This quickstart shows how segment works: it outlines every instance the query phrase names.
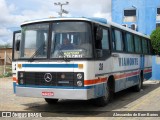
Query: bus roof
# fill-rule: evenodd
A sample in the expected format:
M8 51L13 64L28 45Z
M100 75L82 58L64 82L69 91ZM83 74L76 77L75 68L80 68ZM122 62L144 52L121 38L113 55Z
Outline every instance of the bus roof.
M108 19L103 18L91 17L93 18L81 17L71 17L73 18L69 17L65 17L61 18L55 17L51 17L49 18L39 19L28 21L26 21L20 25L24 25L33 23L46 22L60 20L79 20L88 21L101 24L102 25L107 26L111 26L116 27L121 29L132 33L135 34L142 36L149 39L150 37L146 35L131 29L123 26L119 24L112 22L106 20Z
M50 18L38 19L34 20L26 21L20 25L31 24L31 23L44 22L50 21L63 20L81 20L94 22L98 22L103 24L107 24L107 20L103 18L99 18L93 17L93 18L79 17L71 17L73 18L67 17L62 17L64 18L60 17L62 18Z

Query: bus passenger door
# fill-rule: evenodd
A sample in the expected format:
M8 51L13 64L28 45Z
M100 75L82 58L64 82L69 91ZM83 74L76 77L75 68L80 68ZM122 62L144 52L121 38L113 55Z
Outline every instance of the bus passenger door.
M13 47L12 52L12 58L13 62L12 67L12 73L15 74L16 72L16 62L15 64L14 60L18 59L19 55L20 44L21 40L21 31L20 30L18 31L13 32L13 44L12 49Z
M94 89L95 90L94 94L95 92L95 97L103 96L104 95L106 90L106 86L105 85L107 84L103 84L101 83L107 82L107 73L109 73L111 69L111 56L109 44L109 30L108 28L100 27L98 32L101 32L97 35L101 35L101 37L97 37L95 41L95 50L96 54L95 59L95 76L97 80L98 78L98 83L100 83L96 85ZM100 38L102 39L97 39Z
M12 72L14 80L13 78L14 82L13 80L13 90L15 94L16 92L16 86L17 72L17 67L16 69L17 65L17 64L15 60L18 59L19 55L19 51L21 38L21 31L17 31L13 32L13 42L12 49L13 47L12 52Z

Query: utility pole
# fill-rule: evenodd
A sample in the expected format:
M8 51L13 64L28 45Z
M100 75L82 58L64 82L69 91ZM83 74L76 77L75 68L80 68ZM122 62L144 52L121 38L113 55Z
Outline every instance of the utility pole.
M54 3L54 5L59 5L60 7L60 12L57 13L61 16L59 17L64 17L62 15L63 13L68 14L69 12L68 11L63 9L63 7L62 9L63 5L68 5L70 3L68 2L64 3L58 2L59 3Z

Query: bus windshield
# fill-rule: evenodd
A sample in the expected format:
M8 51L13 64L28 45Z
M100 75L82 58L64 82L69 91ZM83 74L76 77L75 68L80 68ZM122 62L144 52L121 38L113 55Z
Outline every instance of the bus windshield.
M51 52L51 57L54 58L59 58L63 57L72 58L88 58L92 57L92 51L91 30L89 24L88 24L84 22L55 22L57 23L53 23L52 32Z
M47 58L49 55L51 59L58 58L91 58L92 56L92 46L91 31L90 24L85 22L80 22L76 21L72 22L71 21L69 22L53 22L52 24L46 23L42 23L27 25L22 27L22 38L20 48L20 58L28 59L37 58Z
M29 25L22 27L22 38L20 48L20 58L47 58L48 39L49 33L49 24L45 23L43 24L37 24Z

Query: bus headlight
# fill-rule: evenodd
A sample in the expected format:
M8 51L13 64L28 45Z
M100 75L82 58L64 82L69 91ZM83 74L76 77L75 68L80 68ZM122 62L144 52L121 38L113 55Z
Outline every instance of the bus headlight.
M22 79L20 79L20 84L24 84L24 80Z
M20 78L23 78L24 74L25 73L20 73Z
M77 79L82 79L82 77L83 77L81 73L78 73L77 75Z
M74 86L81 87L85 86L84 85L84 73L82 72L75 72L74 75Z
M77 81L77 86L81 87L83 85L82 81Z
M24 80L25 75L24 72L20 72L22 71L18 72L18 84L25 84L25 78Z

